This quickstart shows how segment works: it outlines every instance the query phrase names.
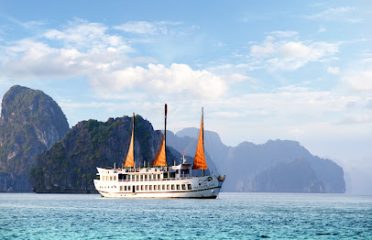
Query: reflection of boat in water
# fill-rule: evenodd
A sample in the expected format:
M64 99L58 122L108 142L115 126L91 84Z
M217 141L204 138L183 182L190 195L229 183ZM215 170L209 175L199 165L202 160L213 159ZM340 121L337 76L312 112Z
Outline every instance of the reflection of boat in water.
M204 114L202 110L201 123L196 151L193 164L187 163L184 158L181 164L173 166L167 166L166 145L166 133L167 105L165 105L165 129L160 148L151 167L136 167L134 151L134 140L135 134L134 130L135 120L135 116L133 116L132 134L127 156L124 161L122 168L115 168L109 169L101 168L97 168L99 178L94 180L95 189L104 197L121 198L129 198L133 197L140 198L216 198L224 180L224 176L213 176L204 174L208 168L204 150ZM193 176L193 170L201 170L201 176Z

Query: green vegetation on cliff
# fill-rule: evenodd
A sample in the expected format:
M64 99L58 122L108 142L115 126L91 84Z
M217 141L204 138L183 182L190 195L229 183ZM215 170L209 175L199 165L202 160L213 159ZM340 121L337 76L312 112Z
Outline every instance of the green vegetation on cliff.
M83 121L79 123L68 132L63 140L54 145L50 150L45 152L38 157L36 164L32 170L32 183L35 192L79 192L84 193L95 192L93 181L96 175L96 167L113 167L114 163L120 167L128 149L131 131L131 118L126 116L119 118L111 118L106 122L101 122L94 120ZM135 141L135 156L137 164L141 165L148 164L152 162L160 144L161 134L159 131L154 131L150 122L138 115L136 116ZM168 148L167 152L169 164L172 164L174 160L180 160L180 154L172 149Z

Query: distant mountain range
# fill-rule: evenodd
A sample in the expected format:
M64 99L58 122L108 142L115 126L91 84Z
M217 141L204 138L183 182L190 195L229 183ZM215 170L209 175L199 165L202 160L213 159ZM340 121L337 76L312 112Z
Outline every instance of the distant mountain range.
M248 142L244 142L235 147L225 146L217 133L209 131L205 131L205 147L208 155L207 158L211 164L212 169L216 168L222 174L228 175L225 182L222 190L229 191L279 192L318 192L341 193L345 192L345 185L343 169L333 161L326 159L322 159L313 155L297 142L285 140L270 140L264 144L258 145ZM194 128L186 128L174 134L169 132L168 137L170 145L180 152L192 156L194 150L196 145L196 137L199 129Z
M115 165L120 166L126 153L129 142L131 121L129 117L111 118L105 122L100 122L95 120L81 121L70 130L65 116L55 101L40 91L18 86L14 86L4 95L0 123L0 191L29 191L33 190L39 192L70 192L79 193L95 191L92 182L96 173L96 166L106 167ZM314 156L297 142L280 140L270 141L261 145L244 142L235 147L225 146L216 132L205 131L205 146L207 154L207 160L211 172L218 172L227 176L223 191L258 191L281 192L345 192L345 185L342 168L332 161ZM162 132L154 130L150 122L137 115L136 120L136 158L140 165L151 163L159 146ZM191 161L194 154L198 129L192 128L187 128L175 134L171 132L167 133L168 146L167 151L169 164L181 161L181 154L187 155L187 160Z

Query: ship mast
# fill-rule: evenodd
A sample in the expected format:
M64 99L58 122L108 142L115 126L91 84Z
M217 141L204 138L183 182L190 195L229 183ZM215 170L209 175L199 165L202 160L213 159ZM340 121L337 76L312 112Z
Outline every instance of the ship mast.
M161 144L159 150L156 155L155 159L153 162L153 166L156 167L166 167L167 165L166 146L166 137L167 133L166 129L167 121L167 104L165 104L165 108L164 113L165 113L164 122L165 123L164 130L164 134L162 138Z

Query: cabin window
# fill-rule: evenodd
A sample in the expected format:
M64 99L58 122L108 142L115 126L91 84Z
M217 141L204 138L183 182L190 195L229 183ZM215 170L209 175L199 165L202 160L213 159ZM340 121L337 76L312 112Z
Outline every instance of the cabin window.
M188 190L191 190L192 189L192 185L190 184L186 185L188 186Z
M148 185L145 185L145 189L147 192L148 189Z
M116 181L116 176L114 176L114 181Z
M184 183L182 186L182 190L186 190L186 185Z
M141 191L143 191L143 185L141 185Z
M170 172L169 175L170 178L175 178L175 172Z
M147 175L144 175L144 178L146 182L147 180Z
M175 185L171 185L171 190L174 190L175 189Z
M118 177L119 181L124 181L126 179L126 175L124 174L118 174Z
M152 191L152 185L149 185L149 190Z
M140 180L143 181L143 175L140 175Z
M157 175L158 179L161 179L161 175L159 174Z
M167 190L170 190L170 185L167 185Z
M137 184L136 188L137 192L139 190L139 186Z
M167 177L167 173L163 173L163 179L166 179Z
M112 176L110 176L110 181L112 181Z
M120 186L120 191L123 191L123 186Z
M162 190L165 190L165 185L162 185Z
M176 188L177 186L177 190L180 190L180 185L177 184Z
M131 191L131 186L128 186L127 189L129 191Z
M154 185L154 190L157 190L157 185Z

